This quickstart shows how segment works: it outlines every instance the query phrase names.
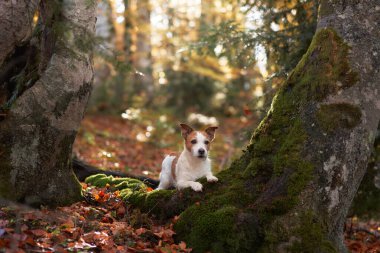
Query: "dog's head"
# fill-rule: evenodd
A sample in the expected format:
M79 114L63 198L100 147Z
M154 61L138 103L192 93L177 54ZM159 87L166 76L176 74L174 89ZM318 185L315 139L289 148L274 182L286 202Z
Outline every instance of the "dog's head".
M218 127L209 127L207 128L203 131L196 131L192 128L189 126L185 124L180 124L181 130L182 135L185 141L185 148L195 157L197 157L201 159L205 159L208 157L208 153L210 149L211 142L214 140L215 136L215 132Z

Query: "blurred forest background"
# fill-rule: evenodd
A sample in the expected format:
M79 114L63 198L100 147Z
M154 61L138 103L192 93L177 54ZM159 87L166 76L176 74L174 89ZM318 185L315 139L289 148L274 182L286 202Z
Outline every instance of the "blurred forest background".
M94 76L93 89L86 114L74 144L74 156L101 169L118 171L158 179L162 161L166 153L183 150L183 143L178 124L183 121L198 129L211 125L219 127L211 152L214 172L218 172L228 167L233 159L239 157L252 132L270 108L274 95L308 48L316 29L318 0L84 0L92 3L97 2L96 36L92 44L94 48ZM104 252L114 252L115 247L122 253L127 249L131 252L191 252L184 241L174 241L173 224L178 221L178 216L164 224L149 215L133 209L128 202L120 201L120 191L111 192L108 184L101 188L82 183L86 200L69 206L50 210L43 208L39 211L16 207L0 207L0 251L7 247L13 253L18 248L33 248L61 252L98 249ZM380 130L365 176L356 196L345 226L345 243L351 252L380 252L380 225L379 221L380 199ZM77 40L85 46L88 39L84 37ZM321 233L311 227L316 237ZM311 236L313 243L320 243ZM147 192L154 190L148 186ZM310 233L302 231L307 237Z
M164 154L170 150L177 151L183 149L178 127L178 122L186 122L198 128L207 125L216 125L220 127L211 155L214 161L214 169L218 171L226 167L250 138L250 134L268 109L273 96L281 83L307 49L315 30L317 10L317 1L273 0L195 0L191 1L177 0L103 0L98 3L96 47L94 61L95 74L94 87L87 113L76 141L75 152L78 157L100 167L157 177Z

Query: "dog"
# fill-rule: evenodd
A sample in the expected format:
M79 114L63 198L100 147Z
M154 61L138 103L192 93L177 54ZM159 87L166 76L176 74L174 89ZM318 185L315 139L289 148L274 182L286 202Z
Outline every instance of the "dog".
M211 169L211 161L208 157L211 143L215 137L215 132L218 127L209 127L202 131L197 131L185 124L180 124L182 137L184 138L184 149L179 156L173 153L166 156L162 163L162 170L160 174L160 182L157 190L167 189L171 187L176 187L178 190L190 187L197 192L202 191L203 185L195 180L206 176L208 182L217 182L218 178L213 175Z

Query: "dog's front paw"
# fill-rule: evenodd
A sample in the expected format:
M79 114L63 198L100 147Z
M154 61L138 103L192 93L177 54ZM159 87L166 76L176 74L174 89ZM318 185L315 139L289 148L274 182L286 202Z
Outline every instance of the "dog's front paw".
M218 180L218 178L214 176L207 176L207 181L210 182L217 182Z
M203 187L201 183L197 182L192 182L191 185L190 185L193 190L199 192L200 190L201 192Z

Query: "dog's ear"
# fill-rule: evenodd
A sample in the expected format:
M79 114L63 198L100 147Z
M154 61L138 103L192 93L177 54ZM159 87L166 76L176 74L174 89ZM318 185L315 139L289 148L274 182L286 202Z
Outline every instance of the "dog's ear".
M186 139L189 134L194 131L193 128L192 128L186 124L181 123L180 125L181 129L181 132L184 139Z
M211 141L215 138L215 131L219 128L215 126L211 126L213 127L209 127L205 129L205 131Z

